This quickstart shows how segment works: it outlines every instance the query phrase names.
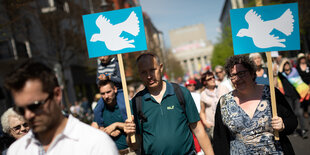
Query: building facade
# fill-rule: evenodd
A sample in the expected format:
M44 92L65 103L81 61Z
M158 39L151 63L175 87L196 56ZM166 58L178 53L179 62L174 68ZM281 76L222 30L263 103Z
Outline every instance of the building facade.
M214 48L212 44L209 40L208 41L206 35L205 26L202 24L198 24L196 25L186 26L181 28L175 29L170 31L169 34L172 52L180 63L183 69L187 74L192 75L195 73L199 73L203 68L210 64L210 60L212 55L213 49Z

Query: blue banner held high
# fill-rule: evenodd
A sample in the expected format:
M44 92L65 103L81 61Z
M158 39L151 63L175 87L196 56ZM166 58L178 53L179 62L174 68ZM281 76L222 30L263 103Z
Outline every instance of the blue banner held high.
M233 41L234 55L259 52L278 51L299 50L300 48L299 19L298 21L298 3L289 3L287 4L273 5L267 6L246 8L238 9L234 9L230 10L231 24Z
M86 39L87 46L89 55L89 58L92 58L101 56L118 54L139 51L145 50L147 49L145 33L143 20L142 11L141 7L135 7L131 8L124 9L85 15L83 15L83 20Z

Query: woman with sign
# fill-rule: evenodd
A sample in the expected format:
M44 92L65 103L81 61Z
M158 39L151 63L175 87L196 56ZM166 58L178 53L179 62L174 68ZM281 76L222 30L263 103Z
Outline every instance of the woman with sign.
M215 154L294 154L294 151L286 135L291 134L297 126L297 119L283 95L276 89L275 93L276 97L278 116L273 118L272 117L271 101L269 86L256 84L255 80L256 76L255 64L245 55L236 55L229 58L225 66L225 69L235 88L236 89L226 94L221 97L217 106L215 118L214 141L214 148ZM280 141L275 141L273 132L276 130L279 131L280 137Z

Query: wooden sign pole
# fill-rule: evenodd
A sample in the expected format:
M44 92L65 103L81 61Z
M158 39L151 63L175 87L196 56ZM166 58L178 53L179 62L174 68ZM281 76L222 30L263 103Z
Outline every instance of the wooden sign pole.
M269 82L271 98L272 117L276 117L277 115L276 102L275 97L275 93L273 77L273 72L272 65L271 52L266 52L267 62L268 72L269 78ZM276 129L274 132L275 140L279 140L279 133ZM256 0L256 6L263 6L262 1L263 0Z
M275 97L275 93L273 77L273 72L272 65L271 52L266 52L267 62L268 71L269 79L270 90L271 98L272 117L276 117L277 115L276 102ZM276 129L276 131L274 131L275 140L279 140L279 133Z
M118 61L119 63L119 67L121 76L122 86L124 94L125 104L126 106L127 118L131 118L132 117L130 105L128 95L127 85L125 76L124 67L123 63L122 54L117 54ZM130 138L131 138L131 142L134 143L136 142L135 136L133 135L131 135Z

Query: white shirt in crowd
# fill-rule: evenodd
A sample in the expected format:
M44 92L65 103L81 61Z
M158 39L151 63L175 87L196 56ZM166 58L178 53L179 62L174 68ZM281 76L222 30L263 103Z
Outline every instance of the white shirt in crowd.
M98 155L102 154L113 155L119 155L115 144L113 140L105 133L86 124L81 122L77 119L70 115L65 128L63 132L54 139L46 153L44 153L44 149L37 139L36 140L33 133L31 130L23 137L12 144L9 149L7 155L38 155L42 154L51 155Z
M195 92L191 92L191 95L196 105L196 107L198 111L199 114L200 112L200 108L201 110L200 103L200 94Z

